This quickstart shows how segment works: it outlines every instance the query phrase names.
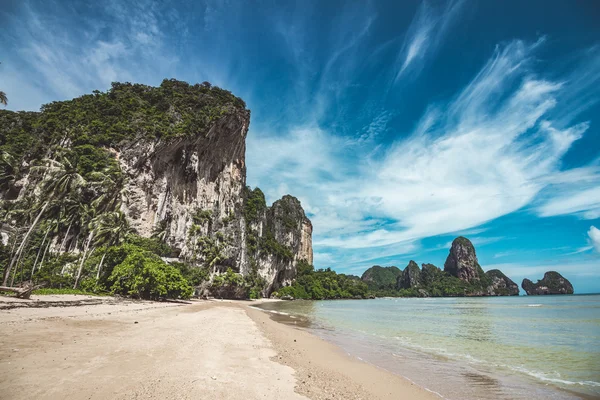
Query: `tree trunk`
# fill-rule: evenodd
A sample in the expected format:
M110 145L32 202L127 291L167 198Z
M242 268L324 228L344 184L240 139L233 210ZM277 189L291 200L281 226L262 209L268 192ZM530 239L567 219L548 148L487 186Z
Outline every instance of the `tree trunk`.
M44 247L45 242L49 233L51 229L49 227L44 237L37 254L33 267L32 266L31 279L32 279L36 268L37 262Z
M43 263L45 259L45 257L49 249L51 243L50 240L47 244L46 248L44 252L41 260L40 263L39 269L41 270L42 266L43 268Z
M46 209L49 204L50 200L48 200L44 205L38 214L30 227L24 237L16 253L7 269L5 271L3 282L2 286L6 286L11 271L13 267L20 260L23 250L26 245L33 230L39 221Z
M106 256L107 252L108 251L105 251L98 266L96 279L98 282L100 275L102 266Z
M82 257L78 270L78 271L74 285L73 289L77 289L77 288L81 274L84 262L85 262L87 254L88 254L89 247L93 239L94 233L93 229L89 234Z
M69 225L66 233L64 237L62 243L61 241L61 245L59 249L59 254L63 252L62 251L63 249L69 234L73 221L71 221Z

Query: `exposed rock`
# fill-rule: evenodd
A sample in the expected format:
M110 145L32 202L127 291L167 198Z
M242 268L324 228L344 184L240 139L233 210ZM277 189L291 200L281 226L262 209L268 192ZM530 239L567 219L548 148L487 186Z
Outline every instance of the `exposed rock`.
M377 265L375 265L364 272L361 277L361 280L366 283L371 290L390 290L395 288L398 277L402 274L402 270L394 266L384 267Z
M480 280L484 273L478 262L473 244L466 238L461 236L454 239L448 256L444 265L444 271L466 282L472 283Z
M398 276L397 285L397 289L406 289L415 288L420 285L421 277L421 272L417 264L413 261L412 259L399 277Z
M491 282L490 286L488 286L488 295L492 296L496 296L507 295L514 296L519 295L519 290L518 285L498 269L494 269L486 272L486 275L490 278Z
M165 144L154 142L140 142L122 152L118 157L121 167L129 177L126 190L129 195L121 207L139 234L149 236L158 229L163 229L166 242L177 250L177 257L202 264L202 249L198 244L198 238L206 237L209 244L220 249L223 257L210 273L220 273L229 268L244 275L249 274L254 264L257 273L268 282L262 295L268 296L272 291L285 284L289 284L296 275L296 262L303 259L312 264L312 224L305 215L300 203L295 197L287 195L273 204L260 210L256 219L247 224L244 213L246 183L245 152L245 140L249 122L249 112L245 111L224 117L215 124L206 134ZM259 249L248 248L248 233L265 246ZM276 254L276 249L285 249L285 254ZM237 294L227 296L236 298L242 296ZM197 228L192 234L192 226Z
M120 166L129 178L126 184L127 196L121 207L132 225L140 235L148 237L158 229L162 230L167 243L177 250L178 256L184 259L192 259L199 249L195 239L202 236L213 237L219 232L230 239L223 243L224 260L221 265L245 274L248 267L243 246L244 236L243 205L246 173L245 166L245 140L249 123L249 112L239 111L220 120L204 135L174 140L168 143L153 141L139 141L125 148L118 155ZM204 211L206 218L194 221L194 215ZM190 229L194 223L200 229L191 236ZM231 221L224 223L228 217Z
M248 254L251 260L255 260L258 265L258 273L268 282L264 294L267 295L281 287L289 285L296 276L297 261L304 260L311 265L313 261L312 240L312 223L306 216L299 200L293 196L287 195L278 200L260 216L258 222L252 225L251 231L257 235L263 246L253 253L252 249L248 249Z
M535 284L529 279L524 279L521 286L528 295L566 294L573 294L574 290L572 284L558 272L550 271L545 273L542 280L538 280Z

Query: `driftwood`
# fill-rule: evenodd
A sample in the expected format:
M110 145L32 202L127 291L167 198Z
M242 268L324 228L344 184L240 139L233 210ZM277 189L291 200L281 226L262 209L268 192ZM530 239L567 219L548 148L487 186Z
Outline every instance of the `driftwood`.
M29 299L33 290L39 289L43 285L34 285L30 282L26 282L22 287L14 287L0 286L0 291L7 291L16 293L16 298Z

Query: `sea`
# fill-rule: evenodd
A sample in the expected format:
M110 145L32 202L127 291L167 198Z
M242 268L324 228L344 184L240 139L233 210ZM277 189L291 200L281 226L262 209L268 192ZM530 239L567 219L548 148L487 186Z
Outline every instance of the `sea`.
M402 376L445 399L600 399L600 294L588 295L574 295L464 298L381 298L370 300L300 301L272 302L261 304L260 308L272 314L276 320L305 329L339 346L352 356Z

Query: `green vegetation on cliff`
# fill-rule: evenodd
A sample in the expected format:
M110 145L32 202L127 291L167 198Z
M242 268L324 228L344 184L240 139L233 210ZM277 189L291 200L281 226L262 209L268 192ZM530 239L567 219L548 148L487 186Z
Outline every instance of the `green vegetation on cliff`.
M369 295L367 284L363 282L356 276L342 274L338 274L330 269L326 269L314 270L314 266L309 264L305 261L299 261L297 267L297 279L290 285L280 289L275 293L275 297L286 298L319 300L330 299L357 298L365 298Z
M237 110L245 110L245 103L227 91L206 83L193 85L172 79L166 79L157 87L127 83L113 83L111 89L106 92L97 91L68 101L53 102L42 106L41 113L0 111L0 137L9 138L0 142L0 150L7 151L18 158L29 152L31 156L47 151L47 145L54 145L69 140L74 146L85 145L116 147L125 142L143 137L168 139L174 137L189 135L194 136L207 131L216 120Z
M383 267L376 265L365 271L361 277L361 280L365 282L368 286L369 290L374 291L386 291L395 289L398 276L402 275L402 270L394 266Z

